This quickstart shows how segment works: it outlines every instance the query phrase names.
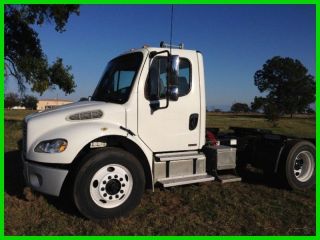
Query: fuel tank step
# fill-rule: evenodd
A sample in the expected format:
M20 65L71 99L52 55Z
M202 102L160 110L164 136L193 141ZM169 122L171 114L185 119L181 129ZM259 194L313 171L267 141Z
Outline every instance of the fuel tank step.
M231 174L227 174L223 175L218 175L217 177L217 181L221 182L223 185L223 183L238 182L242 180L242 178L238 176Z
M159 178L158 183L164 187L170 187L174 186L190 184L204 182L211 181L215 180L215 177L210 175L204 174L200 174L202 175L197 175L185 177L170 178L164 179L160 179Z
M198 159L205 159L205 155L196 151L192 151L188 152L184 152L166 153L160 153L155 155L156 160L162 162L180 160Z

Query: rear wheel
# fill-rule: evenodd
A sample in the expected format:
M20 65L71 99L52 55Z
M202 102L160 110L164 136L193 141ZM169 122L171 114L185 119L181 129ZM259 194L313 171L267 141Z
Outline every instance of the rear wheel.
M287 182L290 187L294 189L301 189L299 190L311 188L315 183L315 146L311 142L305 141L299 141L293 145L289 151L286 161L285 170L285 174Z
M108 148L103 150L99 150L89 155L77 174L74 185L73 194L75 204L81 213L88 218L93 219L101 219L120 216L124 215L138 205L145 189L145 178L143 168L137 159L129 153L121 149L113 148Z

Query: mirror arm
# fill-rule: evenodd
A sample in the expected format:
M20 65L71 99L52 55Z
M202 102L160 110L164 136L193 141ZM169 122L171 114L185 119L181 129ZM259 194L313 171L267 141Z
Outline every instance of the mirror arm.
M157 110L164 109L168 108L169 104L169 88L167 87L166 94L166 105L162 107L161 108L158 100L158 102L154 102L150 103L150 108L151 106L152 112L153 112ZM170 56L170 52L167 50L163 50L165 51L161 51L159 52L153 51L149 53L149 58L151 59L157 55L159 54L166 53L167 53L169 57ZM168 78L167 81L167 86L168 86L169 82Z
M169 98L170 97L166 96L166 105L162 107L160 107L160 101L158 100L149 104L152 110L152 113L156 111L157 110L164 109L168 108L169 104ZM168 94L168 89L167 92Z
M160 100L155 101L150 103L150 106L152 110L152 113L156 111L157 110L165 109L169 107L169 89L167 86L166 95L166 105L162 107L160 107ZM167 85L168 83L168 78L167 80Z

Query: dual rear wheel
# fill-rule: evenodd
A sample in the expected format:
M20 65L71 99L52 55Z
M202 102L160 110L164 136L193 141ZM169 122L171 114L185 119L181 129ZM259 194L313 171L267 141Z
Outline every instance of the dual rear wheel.
M305 141L296 141L289 145L289 149L288 154L285 160L285 170L284 175L286 180L288 184L291 188L301 190L310 188L314 186L315 182L315 168L316 170L315 146L311 142Z

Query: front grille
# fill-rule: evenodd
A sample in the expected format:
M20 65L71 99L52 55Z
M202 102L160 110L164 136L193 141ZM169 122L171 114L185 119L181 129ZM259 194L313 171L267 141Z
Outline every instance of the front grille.
M22 132L22 151L25 156L27 149L27 125L26 121L23 121Z

